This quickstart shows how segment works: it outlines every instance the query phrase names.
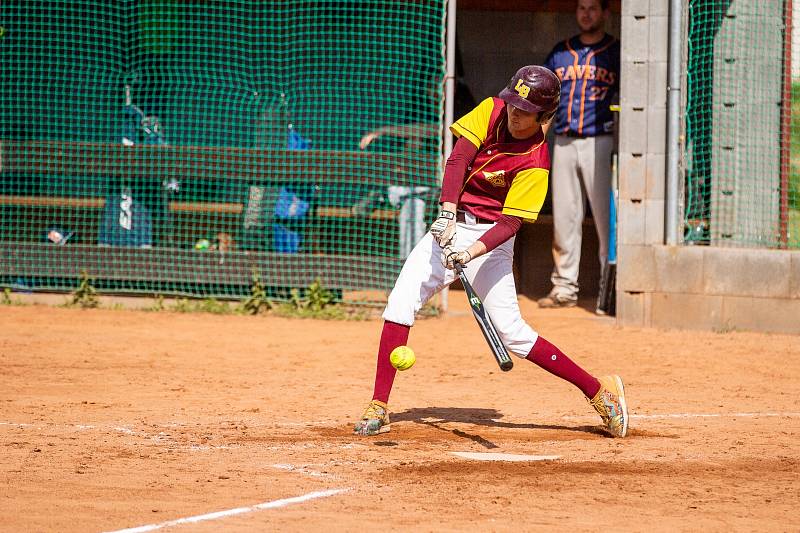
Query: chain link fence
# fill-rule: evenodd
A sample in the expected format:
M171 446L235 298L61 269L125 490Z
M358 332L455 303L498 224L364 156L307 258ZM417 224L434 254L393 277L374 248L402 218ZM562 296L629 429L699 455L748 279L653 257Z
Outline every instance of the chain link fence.
M445 1L358 0L189 2L173 0L126 0L118 1L0 1L0 227L0 285L20 290L72 290L84 269L103 292L174 294L201 297L237 297L246 293L257 276L276 298L295 287L306 287L317 279L363 303L390 286L409 248L421 235L435 205L441 165L441 129L443 109Z
M685 66L686 78L683 157L686 180L684 192L684 241L688 244L766 248L800 248L800 112L799 106L800 86L792 81L792 57L800 56L800 50L793 50L792 29L792 0L765 2L761 0L689 0L684 5L686 35Z

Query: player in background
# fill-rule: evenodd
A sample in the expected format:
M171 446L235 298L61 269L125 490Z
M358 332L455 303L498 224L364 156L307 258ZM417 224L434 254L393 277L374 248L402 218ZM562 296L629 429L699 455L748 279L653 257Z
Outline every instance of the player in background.
M614 436L625 437L629 424L622 380L614 375L597 379L578 366L555 346L536 333L521 317L512 270L515 235L524 221L535 222L546 194L550 162L542 126L550 120L558 104L561 83L553 72L541 66L527 66L518 70L498 97L489 97L451 126L451 131L458 139L447 161L440 199L441 211L428 232L416 245L406 260L383 312L384 323L379 345L373 398L353 430L358 435L375 435L389 430L388 399L397 370L390 364L390 354L395 347L406 345L416 314L433 295L455 280L454 263L465 265L465 273L488 311L502 341L511 353L530 361L579 388L600 415L607 430Z
M551 277L552 289L548 295L537 302L541 308L571 307L576 305L579 291L578 280L585 204L588 197L599 242L599 259L602 267L607 256L609 236L609 194L611 183L611 159L613 147L613 115L609 107L618 94L620 63L620 45L618 40L605 32L605 24L609 14L609 0L577 0L576 16L580 33L556 45L544 64L561 78L561 94L553 128L555 136L551 184L554 231L552 252L555 265Z

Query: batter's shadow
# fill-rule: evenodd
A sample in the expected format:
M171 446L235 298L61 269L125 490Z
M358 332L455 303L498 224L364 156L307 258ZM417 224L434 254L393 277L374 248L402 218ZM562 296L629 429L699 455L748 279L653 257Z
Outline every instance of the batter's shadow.
M500 420L504 415L496 409L476 408L430 407L423 408L413 408L400 412L392 412L391 417L392 422L408 421L422 424L452 433L458 436L467 438L487 448L497 448L498 446L482 437L459 430L441 427L440 424L449 422L464 423L488 427L522 429L545 430L556 430L592 434L607 437L608 435L597 426L568 426L556 424L541 424L504 422Z

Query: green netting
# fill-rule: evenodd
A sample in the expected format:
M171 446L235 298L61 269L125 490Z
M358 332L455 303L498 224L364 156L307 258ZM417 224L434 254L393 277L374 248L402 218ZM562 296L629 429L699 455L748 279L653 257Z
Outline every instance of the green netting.
M686 98L684 162L686 167L685 210L685 242L693 244L710 244L718 246L771 247L800 247L798 172L795 136L800 134L793 125L800 117L792 113L793 91L789 85L791 48L791 0L765 2L761 0L690 0L683 7L687 15Z
M443 102L445 1L358 0L189 2L182 0L18 2L0 1L0 247L0 284L24 290L72 290L84 269L104 291L238 297L249 292L255 272L276 296L293 287L307 287L319 276L323 285L364 302L384 295L413 241L420 237L435 208L441 163L441 129Z

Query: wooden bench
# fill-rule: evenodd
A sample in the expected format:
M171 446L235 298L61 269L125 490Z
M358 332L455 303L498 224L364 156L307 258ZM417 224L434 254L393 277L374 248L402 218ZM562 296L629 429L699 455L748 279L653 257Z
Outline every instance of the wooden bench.
M44 196L0 195L0 205L41 208L48 208L53 207L79 209L104 209L106 202L105 198L85 198ZM169 211L177 213L206 214L241 215L246 207L243 203L233 202L188 202L172 201L167 203ZM354 216L349 208L325 206L321 206L316 209L315 215L324 218L349 218ZM387 220L395 219L399 211L392 209L374 209L367 217L372 219Z
M311 177L326 185L341 186L437 185L438 160L411 161L388 154L345 152L241 149L235 148L101 144L46 141L0 141L0 176L11 174L48 176L80 185L88 178L98 182L109 178L140 179L145 176L226 183L237 182L256 185L265 183L308 184ZM288 254L249 250L199 252L188 247L172 248L138 248L98 246L87 242L57 246L42 242L3 240L0 235L0 276L76 279L83 268L97 279L187 283L221 283L250 286L254 267L266 285L296 287L307 287L319 276L324 286L346 290L388 289L403 262L390 254L383 256L351 255L338 253ZM0 194L0 208L21 208L24 216L32 217L31 211L51 214L55 210L101 211L105 208L106 198L15 194ZM217 201L168 201L168 212L185 219L182 225L207 224L218 217L231 227L236 227L247 206L242 202ZM348 207L319 205L313 215L323 227L328 220L343 220L353 217ZM375 221L391 221L398 215L394 209L375 209L366 218ZM92 223L99 224L100 215L83 217L84 229Z

